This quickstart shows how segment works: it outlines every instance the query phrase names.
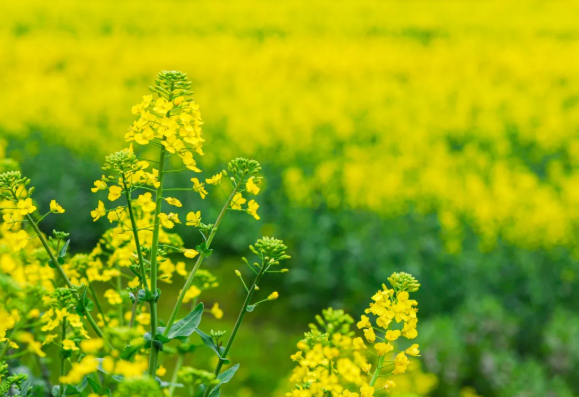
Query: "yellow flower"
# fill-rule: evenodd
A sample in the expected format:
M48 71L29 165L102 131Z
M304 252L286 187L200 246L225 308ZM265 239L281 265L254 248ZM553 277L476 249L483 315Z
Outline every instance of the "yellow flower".
M58 336L57 334L48 334L45 338L44 342L42 342L42 345L46 345L52 343L56 338L57 340Z
M189 212L186 217L186 225L190 226L194 226L196 227L200 225L201 217L201 213L202 212L199 211L195 212Z
M195 298L201 294L201 290L199 288L194 285L192 285L186 293L184 297L183 302L186 303L190 301Z
M201 198L203 199L206 197L207 193L207 192L204 187L204 184L199 181L198 178L192 178L191 180L193 183L194 184L193 189L200 194Z
M54 200L53 199L50 203L50 208L51 212L56 213L64 213L65 211L62 206L61 206Z
M139 313L135 318L135 319L139 324L144 325L149 325L150 323L150 313Z
M210 311L214 316L217 319L221 319L223 316L223 310L220 309L218 303L215 303L211 309Z
M396 384L395 382L391 380L387 380L384 385L383 387L385 390L393 388L397 385Z
M267 299L268 300L270 301L273 300L277 299L279 296L278 292L276 291L275 291L269 295Z
M108 300L111 305L115 305L120 304L122 303L122 299L119 293L113 289L109 289L104 293L104 297Z
M178 207L182 207L182 203L177 199L175 198L169 197L164 199L168 202L168 204Z
M151 212L155 210L156 208L156 204L152 199L152 195L150 192L146 192L138 197L137 202L137 204L141 206L142 210L145 212Z
M372 326L369 320L369 317L362 315L361 317L361 321L360 321L357 323L357 327L360 329L365 328L371 328Z
M391 344L382 342L378 343L377 342L374 346L378 355L379 356L383 356L388 353L392 351L394 348Z
M94 339L84 340L80 342L80 347L83 352L90 354L96 353L101 349L103 348L104 344L104 343L103 339L97 338L92 338Z
M193 249L186 249L184 252L184 256L191 259L196 257L199 254L198 251L197 251Z
M25 215L33 213L36 209L37 208L33 205L31 197L24 200L19 200L17 204L18 209L16 212L20 215Z
M184 277L185 277L189 274L188 273L186 269L186 264L183 262L178 262L175 269L178 274Z
M114 201L120 197L122 192L122 191L121 187L117 186L111 186L110 188L109 186L109 191L108 200L113 201Z
M158 376L163 376L165 375L167 371L166 368L162 365L157 369L156 374Z
M257 220L261 219L257 213L257 209L259 208L259 206L255 200L250 200L248 204L248 208L247 212L251 215Z
M99 200L98 205L98 206L95 210L91 211L91 216L93 217L93 221L95 221L99 219L101 217L106 215L106 209L103 202Z
M231 205L232 209L241 209L241 205L244 204L247 200L244 198L243 198L241 193L236 193L231 202Z
M254 182L254 177L250 177L252 178L249 178L246 184L246 188L247 192L257 195L259 193L260 189Z
M360 390L360 393L361 397L372 397L374 394L374 387L368 386L364 387L363 386Z
M354 347L356 350L367 349L367 348L362 338L360 337L355 337L352 342Z
M289 357L293 360L291 361L298 361L302 360L302 351L299 351L293 355L292 355Z
M18 251L24 248L27 244L29 240L28 233L24 230L19 230L14 236L13 252L14 251Z
M159 216L160 222L163 227L167 229L171 229L174 227L174 223L181 223L179 219L178 218L178 214L172 213L168 214L160 213Z
M390 341L394 341L398 339L401 334L400 330L388 330L385 335L386 339Z
M98 180L94 182L94 188L91 188L91 190L94 194L95 193L100 190L105 190L107 187L107 183L102 180Z
M418 348L420 346L417 344L413 344L412 346L405 350L405 353L412 356L419 356L420 354L420 352Z
M220 182L222 177L222 172L219 172L219 173L210 178L206 179L206 183L214 185L219 185Z
M66 350L70 350L75 351L79 350L79 349L74 342L74 341L66 339L62 341L63 349Z
M374 332L373 328L369 328L364 330L364 335L367 341L371 343L372 343L376 340L376 336Z
M400 352L396 357L394 361L395 367L394 371L391 373L396 374L401 374L405 372L407 368L407 367L410 363L404 352Z

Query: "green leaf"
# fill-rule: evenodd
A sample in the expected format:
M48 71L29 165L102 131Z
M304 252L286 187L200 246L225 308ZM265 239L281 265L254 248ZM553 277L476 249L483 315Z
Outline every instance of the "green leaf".
M170 339L181 338L185 338L191 335L197 328L200 324L204 308L203 303L199 303L196 308L185 317L179 321L175 323L168 333L167 337Z
M59 258L64 258L66 256L70 241L70 239L66 241L66 242L61 249L59 254Z
M252 312L256 307L256 305L249 305L246 307L246 311L248 312Z
M139 303L148 301L147 300L147 295L145 290L144 289L140 289L138 292L138 301Z
M87 377L88 384L89 384L94 393L101 394L102 394L102 388L99 382L98 382L91 377L89 377L91 376Z
M218 347L215 343L212 337L197 329L196 331L199 335L205 345L207 346L216 353L220 360L221 360L226 364L227 364L231 361L227 359L222 357L223 351L224 353L224 348L220 346L219 350Z
M29 391L33 393L33 391L31 388L31 382L30 378L28 378L21 384L20 388L20 392L19 396L22 397L28 397L29 395Z
M120 357L125 360L130 360L138 351L138 350L144 346L136 344L138 345L132 345L125 347L125 348L121 353Z
M158 287L154 295L154 299L155 303L158 302L159 299L161 295L161 291Z
M221 381L210 391L209 397L218 397L219 395L219 390L220 386L227 383L232 379L239 367L239 363L235 365L216 377Z

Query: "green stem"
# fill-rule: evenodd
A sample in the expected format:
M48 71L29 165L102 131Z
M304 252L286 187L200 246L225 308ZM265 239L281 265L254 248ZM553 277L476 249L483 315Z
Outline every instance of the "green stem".
M129 328L132 328L134 324L136 312L138 301L137 297L135 297L135 301L134 299L132 310L131 317L129 325Z
M65 376L65 359L61 354L60 373L59 384L60 384L59 392L59 396L63 397L64 389L65 385L60 379L61 378ZM62 338L63 344L66 337L66 318L67 317L63 318L62 327Z
M159 185L156 194L156 206L154 218L154 227L152 240L150 264L150 275L151 291L156 292L157 288L157 258L160 228L159 216L161 212L163 190L164 166L166 153L166 149L163 147L160 152L159 169L158 179ZM157 326L158 322L157 313L157 305L154 299L150 302L151 320L151 339L153 340L157 332ZM150 349L149 370L149 374L152 378L155 376L157 364L158 351L157 347L153 344Z
M140 270L143 287L143 289L148 290L144 262L140 243L138 233L138 229L131 201L131 198L129 190L124 181L124 175L123 178L123 185L127 201L127 205L131 221L132 228L138 255L139 263Z
M197 272L205 258L204 254L200 253L194 267L188 277L173 309L163 335L167 336L171 328L174 323L180 309L183 300L194 279ZM238 187L235 187L225 203L212 229L205 245L208 250L220 224L233 198L238 191Z
M68 288L74 291L74 287L66 275L64 271L58 262L58 261L40 230L38 226L33 220L29 213L26 216L35 231L43 246L50 258L57 271L64 281ZM98 336L106 341L103 333L98 326L92 317L89 311L85 311L85 316ZM75 293L77 300L81 298Z
M369 386L373 387L378 379L381 367L385 358L385 356L380 356L378 360L378 363L375 370L371 380L370 379Z
M106 327L108 327L108 323L106 319L105 314L100 304L100 302L98 299L98 297L94 290L94 289L91 283L89 281L89 289L97 307L103 319L103 321Z
M265 273L267 266L262 261L262 266L251 287L247 295L237 319L224 351L223 352L222 357L224 360L227 356L232 346L234 340L243 320L246 313L249 305L254 293L255 289L262 277ZM219 375L224 362L225 361L220 359L214 372L215 376ZM204 397L208 396L212 388L211 387L207 387L203 396Z
M178 377L178 373L181 367L183 362L184 356L183 354L179 354L177 360L171 380L171 385L169 391L169 397L172 397L174 392L176 381L177 383Z

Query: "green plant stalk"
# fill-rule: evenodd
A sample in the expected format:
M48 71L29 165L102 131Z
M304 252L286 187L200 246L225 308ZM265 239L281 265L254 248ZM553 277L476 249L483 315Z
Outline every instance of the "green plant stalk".
M144 261L138 234L138 228L136 222L132 205L131 198L129 190L124 181L125 179L123 175L123 185L125 192L129 214L130 215L131 223L132 228L139 261L139 265L143 287L143 289L148 290L148 285L147 285Z
M229 338L222 357L224 360L227 356L232 346L234 340L243 320L246 313L249 305L254 293L256 287L264 274L265 274L266 266L262 261L262 266L251 287L247 295L237 319L232 332ZM220 359L214 372L215 376L219 376L224 361ZM207 387L203 396L204 397L208 396L212 388Z
M130 329L133 327L135 319L136 311L138 303L138 300L136 296L132 307L131 318L129 323L129 327Z
M176 381L177 383L178 377L178 373L182 365L184 358L184 354L179 354L175 365L174 372L171 379L171 385L169 391L169 397L172 397L174 392Z
M32 226L41 242L45 250L48 254L51 260L60 276L64 279L65 283L69 289L74 290L73 286L55 257L46 240L42 234L37 224L33 220L29 213L26 216L29 222ZM108 342L104 336L103 332L98 326L89 311L85 310L85 316L88 321L98 336L104 340ZM77 299L79 299L79 295L75 294Z
M64 357L61 355L60 370L60 377L66 376L65 375L65 365L66 361ZM62 327L62 339L64 345L64 341L66 338L66 318L67 317L63 318ZM59 378L59 382L60 386L59 391L59 396L63 396L64 389L65 385Z
M117 261L116 266L116 267L119 272L119 277L118 275L116 285L117 292L121 297L122 288L121 271L119 263ZM123 305L119 303L118 308L119 322L119 326L123 327L124 322L123 313ZM104 319L104 315L103 313L103 317Z
M151 266L150 271L150 275L151 291L156 292L157 286L157 258L160 228L159 214L161 213L162 198L163 192L164 165L165 161L166 151L164 147L162 147L160 152L159 169L159 176L158 178L159 186L156 193L156 206L154 218L154 225L152 241L150 262ZM151 337L152 341L157 333L158 318L157 317L157 305L154 300L150 302L151 320ZM155 376L157 364L158 350L153 343L150 350L149 368L148 372L151 377Z
M204 253L200 253L194 267L188 277L173 309L163 335L167 336L171 328L174 323L180 309L183 300L194 279L197 272L205 258ZM210 245L225 214L234 196L238 192L239 186L236 186L228 198L219 215L214 225L206 242L206 249L209 249Z
M380 370L385 358L385 356L380 356L375 370L373 375L369 383L369 386L373 387L375 384L379 376Z
M98 299L98 297L91 283L89 281L89 289L97 307L102 316L105 326L108 327L108 323L105 317L105 314L100 304L100 302Z

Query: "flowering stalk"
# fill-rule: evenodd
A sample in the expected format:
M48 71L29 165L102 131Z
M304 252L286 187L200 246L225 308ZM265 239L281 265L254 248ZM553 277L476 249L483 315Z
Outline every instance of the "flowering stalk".
M128 210L131 221L131 224L139 261L139 267L141 275L142 285L143 283L143 289L148 290L148 286L146 280L144 261L141 247L138 234L138 229L131 200L131 193L126 184L125 180L125 176L123 174L123 187L125 192L127 203Z
M369 383L369 386L374 386L376 382L379 377L380 371L383 363L386 356L380 356L378 360L378 362L372 377Z
M165 148L163 146L160 151L159 170L159 175L158 179L159 185L156 192L156 208L153 222L154 224L152 244L151 248L150 267L150 275L151 291L157 291L157 257L160 228L160 222L159 217L161 210L163 191L164 167L166 152ZM151 338L154 338L157 333L158 316L157 315L157 299L153 299L150 303L151 317ZM154 378L157 366L158 348L153 344L150 351L149 370L149 375Z

